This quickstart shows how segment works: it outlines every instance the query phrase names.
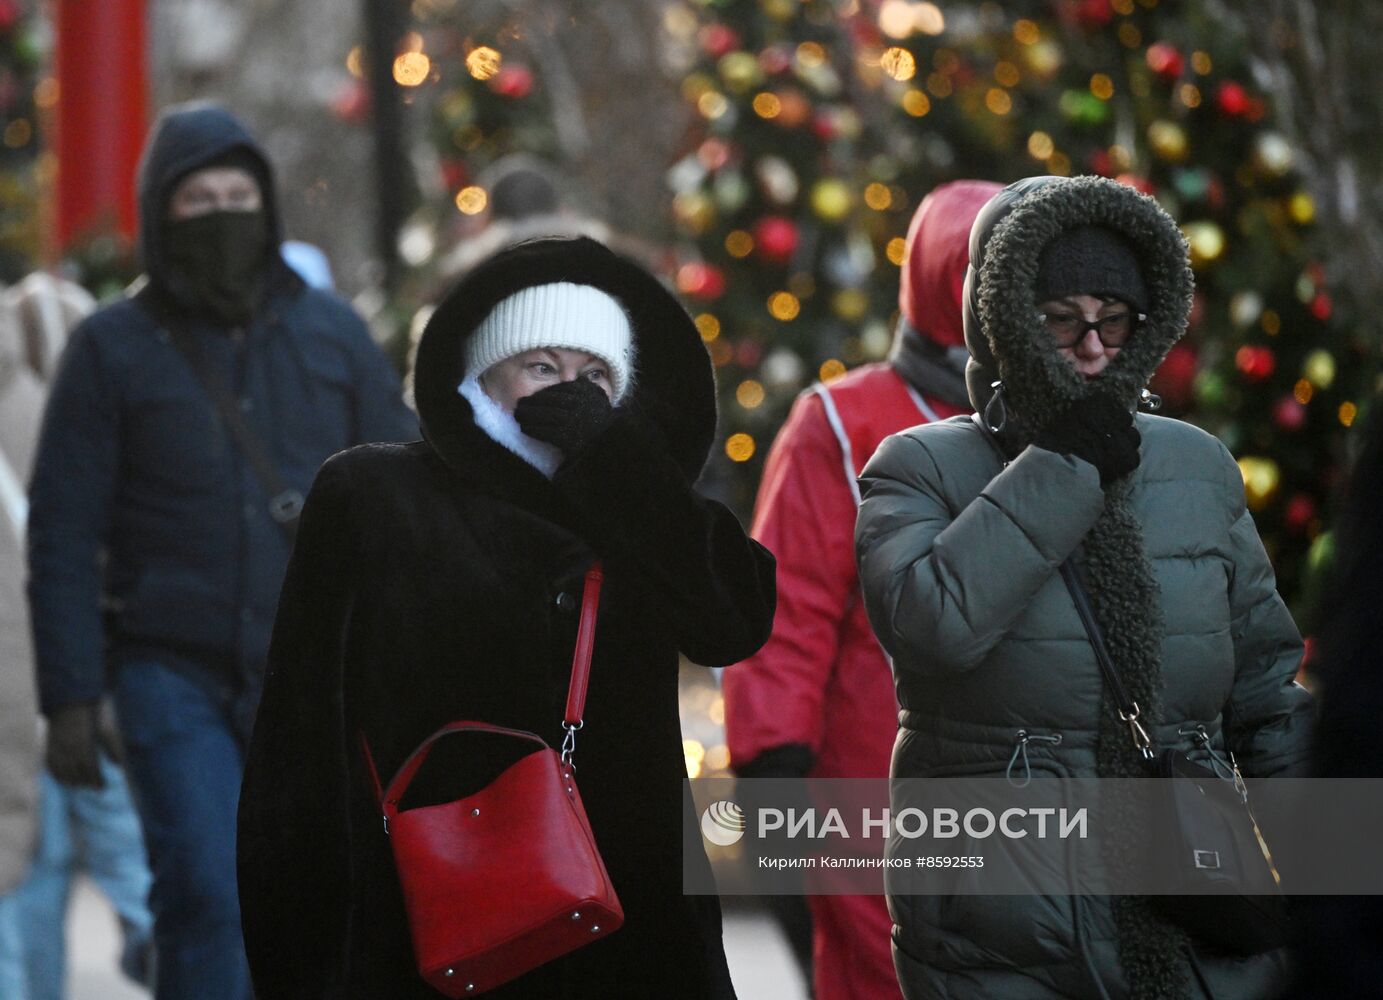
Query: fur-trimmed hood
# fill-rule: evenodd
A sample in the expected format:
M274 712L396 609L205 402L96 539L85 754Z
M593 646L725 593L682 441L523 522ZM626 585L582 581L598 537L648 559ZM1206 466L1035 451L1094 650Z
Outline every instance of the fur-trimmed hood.
M966 369L971 404L982 414L994 395L993 382L1003 381L1003 400L1010 425L1004 436L1021 445L1057 411L1094 389L1053 350L1036 308L1035 280L1041 251L1064 230L1085 225L1103 226L1122 234L1136 254L1149 292L1148 319L1097 380L1101 392L1111 392L1133 409L1150 377L1185 329L1190 314L1193 284L1186 242L1175 222L1152 198L1109 179L1088 176L1075 178L1033 177L1010 184L982 209L971 231L965 298L965 339L972 358Z
M591 285L616 297L629 315L634 337L635 370L632 389L621 403L655 424L666 440L671 454L689 481L695 480L707 458L715 432L716 414L714 376L709 356L691 318L673 295L645 270L588 237L534 239L503 250L474 268L445 296L427 323L419 346L415 374L415 398L424 436L449 466L462 471L472 466L476 454L501 452L475 422L472 406L456 391L463 375L464 342L499 301L523 288L555 281ZM521 461L506 451L496 459L510 466Z

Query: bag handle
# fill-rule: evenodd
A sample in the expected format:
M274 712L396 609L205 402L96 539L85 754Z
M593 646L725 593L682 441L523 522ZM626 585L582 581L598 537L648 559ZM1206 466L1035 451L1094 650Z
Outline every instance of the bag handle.
M1132 742L1145 759L1152 759L1154 755L1151 738L1139 720L1140 708L1127 694L1105 643L1102 631L1096 619L1078 570L1070 558L1061 563L1059 571L1064 581L1093 648L1098 665L1115 701L1120 720L1128 725Z
M415 776L427 758L432 748L441 738L460 732L486 732L530 741L545 749L548 745L542 738L531 732L492 725L487 723L466 721L455 721L439 729L422 742L405 761L381 795L378 803L383 813L387 833L389 821L398 813L398 806ZM366 744L365 751L370 770L373 774L374 766ZM376 788L379 779L375 776Z
M602 564L597 559L585 573L582 606L575 645L567 700L562 726L565 731L561 759L564 765L571 766L575 747L575 734L584 724L583 716L594 644L600 592L603 584ZM396 814L398 803L437 740L457 732L490 732L531 740L547 748L547 743L534 733L479 722L455 721L440 728L425 739L407 758L386 789L382 789L376 766L363 729L359 734L362 752L377 805L383 810L386 833L390 817Z

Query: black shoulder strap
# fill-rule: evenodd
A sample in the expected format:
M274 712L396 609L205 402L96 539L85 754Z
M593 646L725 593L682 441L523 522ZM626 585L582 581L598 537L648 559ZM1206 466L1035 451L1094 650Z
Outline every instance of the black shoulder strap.
M1089 639L1105 682L1113 696L1120 719L1128 725L1133 742L1146 758L1152 756L1151 739L1139 720L1140 708L1129 697L1106 646L1102 631L1096 619L1078 570L1070 558L1060 564L1059 570L1069 592Z
M232 395L212 371L194 338L175 324L165 323L171 342L183 356L200 384L215 405L224 424L242 455L250 464L257 478L269 497L268 513L280 527L291 546L295 537L298 518L305 500L301 492L285 485L265 444L252 430Z

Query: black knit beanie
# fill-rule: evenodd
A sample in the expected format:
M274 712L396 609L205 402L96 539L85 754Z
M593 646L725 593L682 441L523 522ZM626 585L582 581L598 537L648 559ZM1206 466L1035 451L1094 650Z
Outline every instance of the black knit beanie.
M1119 298L1141 313L1148 310L1147 290L1136 255L1123 237L1109 229L1088 225L1066 229L1044 247L1040 256L1034 290L1037 303L1083 294Z

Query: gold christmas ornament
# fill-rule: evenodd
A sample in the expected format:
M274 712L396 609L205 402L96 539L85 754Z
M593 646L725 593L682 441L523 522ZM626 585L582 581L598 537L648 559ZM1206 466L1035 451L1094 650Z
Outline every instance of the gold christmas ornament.
M1197 221L1184 224L1182 228L1190 248L1191 262L1193 267L1201 267L1214 262L1222 256L1226 244L1224 232L1218 224L1208 221Z
M853 196L848 186L838 179L829 178L817 182L812 189L810 200L813 211L822 219L829 222L839 222L848 215L853 205Z
M1060 69L1064 60L1062 50L1056 43L1049 40L1040 40L1024 47L1022 51L1023 58L1029 69L1040 79L1051 79Z
M1188 153L1189 145L1185 130L1178 124L1164 120L1157 120L1148 127L1148 139L1151 147L1157 156L1169 162L1179 162L1185 159Z
M1237 461L1244 481L1246 502L1250 510L1256 512L1263 510L1271 503L1280 486L1281 474L1278 465L1271 459L1259 456L1244 456Z
M733 51L721 57L717 66L719 74L729 90L737 94L743 94L762 83L764 79L763 73L756 57L748 52L742 51Z
M1319 349L1308 354L1303 363L1302 372L1303 376L1315 388L1319 390L1328 389L1335 379L1337 372L1337 367L1334 357L1327 350Z

